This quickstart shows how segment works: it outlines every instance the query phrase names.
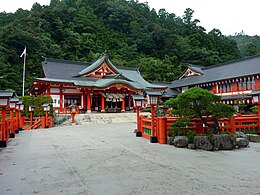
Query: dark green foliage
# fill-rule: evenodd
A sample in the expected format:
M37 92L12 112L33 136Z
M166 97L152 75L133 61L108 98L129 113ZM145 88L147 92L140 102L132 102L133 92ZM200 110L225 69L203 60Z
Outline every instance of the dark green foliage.
M258 113L258 106L254 106L250 108L253 113L256 114Z
M23 102L25 106L25 108L23 114L23 115L28 117L30 116L29 109L29 105L35 105L36 107L34 113L33 111L33 116L37 117L38 116L45 116L45 113L42 106L45 103L51 103L53 102L51 97L47 96L24 96L20 98ZM49 116L53 116L54 111L52 106L51 105L51 109L49 113Z
M204 89L196 87L192 87L174 99L171 99L165 104L169 107L174 107L173 113L178 116L180 116L184 120L190 120L194 118L198 118L202 121L205 126L210 127L212 132L217 134L219 130L218 119L227 117L231 118L235 112L235 110L232 106L224 104L218 101L222 98ZM213 125L209 124L210 121L213 122Z
M172 127L167 135L171 137L176 136L187 136L188 138L189 143L192 142L193 139L196 134L196 131L194 130L186 130L192 126L190 118L186 117L180 117L176 122L172 123Z
M230 36L229 38L236 41L239 49L241 53L242 57L252 56L253 55L260 54L260 37L256 35L257 36L250 36L246 35L242 32L240 33L239 33L234 36Z
M146 4L133 0L128 1L124 0L52 0L49 6L45 6L35 3L30 11L19 9L14 14L6 13L0 13L0 89L12 88L21 95L23 58L18 58L26 45L27 49L26 78L26 89L29 89L31 83L33 78L41 76L41 66L42 56L79 61L90 62L96 59L103 51L107 50L110 58L116 65L135 67L140 68L140 71L144 78L150 81L172 81L178 77L184 68L183 64L190 63L206 66L239 58L240 54L235 42L222 35L220 31L216 30L206 33L205 29L199 25L199 20L193 18L193 10L187 9L184 14L183 18L177 16L162 9L157 13Z

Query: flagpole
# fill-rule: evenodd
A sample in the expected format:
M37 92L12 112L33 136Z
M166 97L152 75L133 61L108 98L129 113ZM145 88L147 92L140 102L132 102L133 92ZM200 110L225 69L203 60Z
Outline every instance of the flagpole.
M25 47L24 60L23 73L23 87L22 96L24 96L25 80L25 71L26 57L26 49Z

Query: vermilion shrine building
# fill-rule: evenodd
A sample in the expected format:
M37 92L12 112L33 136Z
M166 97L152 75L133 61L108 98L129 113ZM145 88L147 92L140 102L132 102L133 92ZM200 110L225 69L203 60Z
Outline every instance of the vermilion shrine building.
M222 96L222 102L236 106L239 101L248 104L252 104L252 98L250 95L253 91L260 90L260 55L212 66L206 67L190 64L177 80L170 83L149 83L145 81L136 68L122 67L113 65L106 55L102 55L98 60L93 63L84 63L53 59L47 59L42 63L43 71L42 78L36 78L30 90L30 94L50 95L54 101L53 106L60 111L72 104L77 104L82 110L87 112L96 111L118 112L132 109L134 105L131 95L138 94L144 94L148 91L162 91L162 99L165 100L174 97L188 89L195 86L207 89L218 95Z
M164 86L154 85L145 81L136 68L121 67L113 65L112 63L104 53L98 60L93 63L84 63L53 59L46 59L42 64L43 71L42 78L35 78L32 86L29 91L30 94L39 95L48 95L52 97L53 101L53 106L57 112L62 112L71 105L74 104L78 105L81 110L89 112L94 111L120 112L123 111L133 109L133 104L132 95L137 94L144 94L148 91L158 90L161 91L168 88Z
M246 104L252 104L252 96L248 95L255 90L260 90L260 55L256 55L251 57L221 64L207 67L199 66L190 64L186 69L181 75L178 80L173 81L171 87L169 88L177 90L181 93L190 88L195 86L207 89L211 91L215 94L222 96L222 101L227 104L237 105L238 101L242 101Z

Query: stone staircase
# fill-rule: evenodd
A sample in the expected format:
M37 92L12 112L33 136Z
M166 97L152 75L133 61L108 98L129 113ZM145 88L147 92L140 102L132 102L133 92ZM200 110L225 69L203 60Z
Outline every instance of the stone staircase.
M79 114L75 116L75 124L77 125L96 124L102 124L121 123L127 123L136 122L136 113L90 113L88 114ZM71 125L71 115L57 114L55 118L55 125ZM144 112L140 114L144 116L148 116L151 114L149 113Z

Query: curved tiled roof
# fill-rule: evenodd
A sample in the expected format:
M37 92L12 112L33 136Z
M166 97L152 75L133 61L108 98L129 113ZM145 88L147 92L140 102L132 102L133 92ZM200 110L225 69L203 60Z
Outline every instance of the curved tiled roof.
M44 73L45 78L37 78L34 80L38 81L67 83L71 83L77 86L81 86L101 88L107 87L114 84L124 84L136 89L140 90L141 89L145 90L150 89L164 89L168 87L161 85L154 85L150 83L143 79L143 78L139 72L136 68L122 67L117 67L113 65L107 57L108 56L102 55L96 62L92 63L86 63L69 61L65 60L47 59L47 57L43 63L42 62ZM83 76L97 68L105 62L117 73L113 75L104 76L104 78L99 78L88 76Z
M175 88L180 87L206 83L219 81L223 80L236 78L246 76L255 75L260 73L260 55L256 55L258 56L254 56L247 58L242 59L235 61L229 62L222 64L206 67L202 68L203 74L199 76L195 76L173 81L171 87L171 88Z
M82 70L77 74L81 76L82 75L84 75L90 73L96 69L105 62L107 62L109 64L110 68L112 68L114 72L118 74L119 72L118 70L107 57L108 56L104 55L102 56L97 60L89 66L83 70Z

